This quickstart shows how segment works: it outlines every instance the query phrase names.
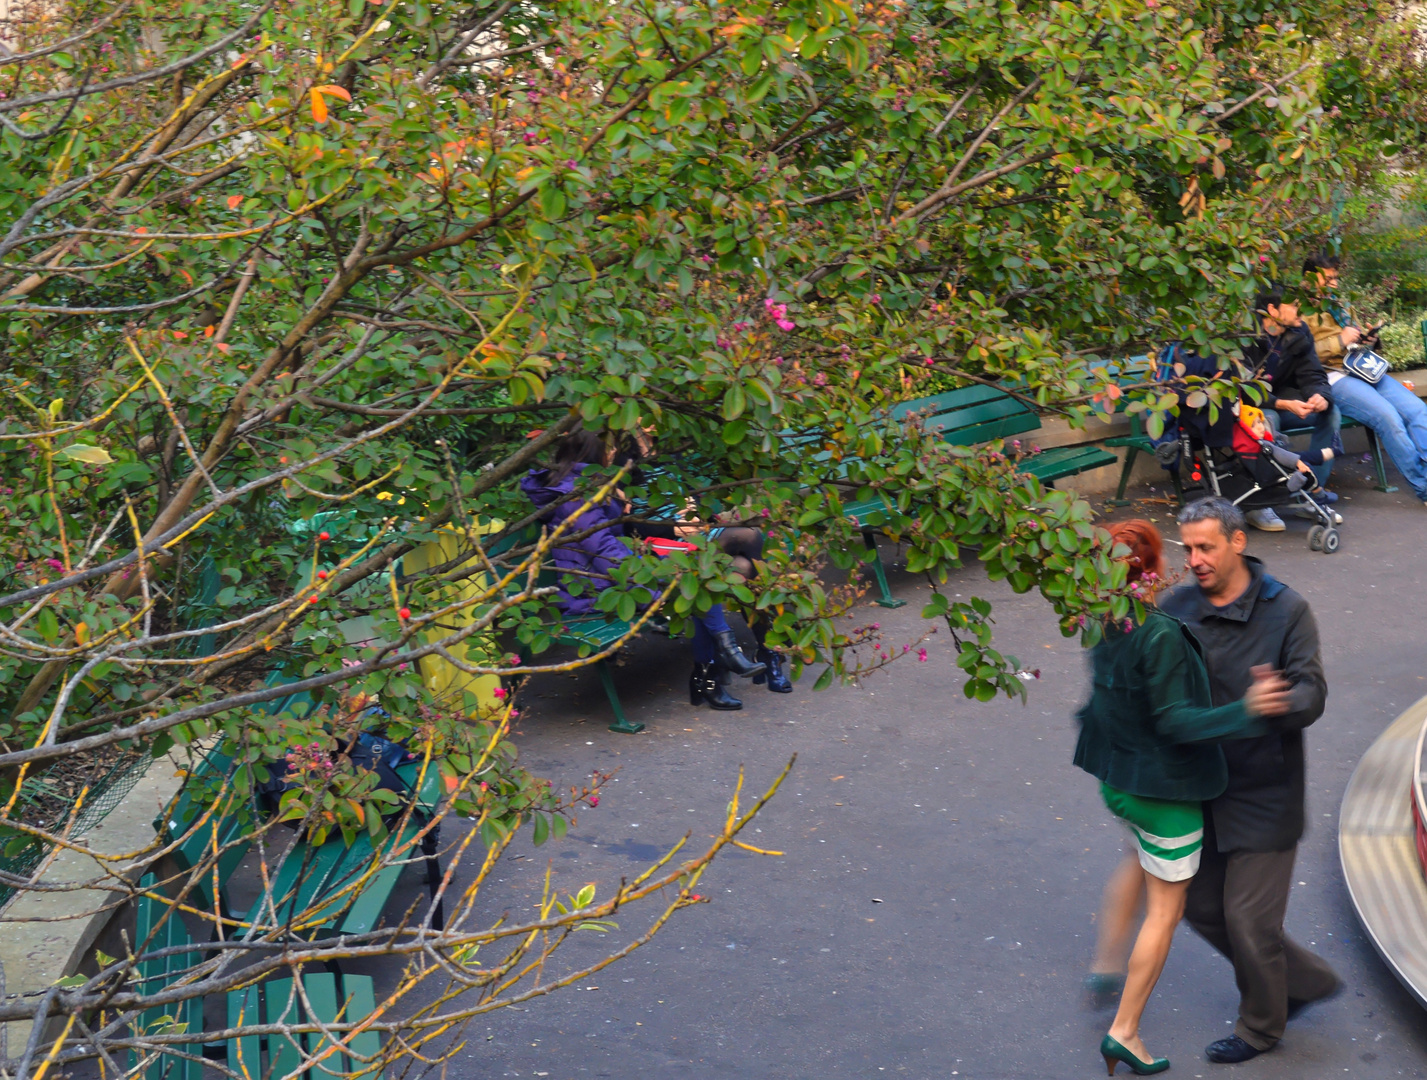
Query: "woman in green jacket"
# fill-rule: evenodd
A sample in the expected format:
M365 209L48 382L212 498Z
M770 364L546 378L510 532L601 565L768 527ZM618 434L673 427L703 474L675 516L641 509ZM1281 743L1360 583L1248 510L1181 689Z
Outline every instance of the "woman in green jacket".
M1092 653L1093 681L1091 698L1077 716L1082 726L1073 761L1099 779L1106 806L1129 827L1135 847L1106 890L1107 916L1119 908L1120 922L1128 927L1141 884L1145 895L1145 918L1132 950L1116 1017L1100 1047L1110 1075L1121 1060L1142 1076L1169 1068L1168 1059L1152 1059L1139 1036L1140 1017L1166 960L1174 932L1182 916L1189 883L1198 868L1203 834L1202 803L1224 792L1228 773L1218 740L1259 735L1266 730L1261 718L1288 712L1288 684L1267 668L1255 669L1255 682L1241 701L1212 708L1207 675L1197 642L1181 622L1152 608L1140 626L1110 626ZM1128 549L1129 579L1151 595L1164 567L1160 533L1146 520L1117 523L1110 530L1118 546Z

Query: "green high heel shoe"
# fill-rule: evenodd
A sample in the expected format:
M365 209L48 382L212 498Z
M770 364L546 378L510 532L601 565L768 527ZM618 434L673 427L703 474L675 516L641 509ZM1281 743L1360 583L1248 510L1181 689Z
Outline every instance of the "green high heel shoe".
M1106 1063L1108 1075L1114 1076L1117 1063L1122 1062L1128 1065L1136 1075L1151 1075L1163 1072L1169 1069L1170 1063L1167 1058L1158 1058L1149 1063L1139 1059L1107 1033L1100 1046L1100 1052Z

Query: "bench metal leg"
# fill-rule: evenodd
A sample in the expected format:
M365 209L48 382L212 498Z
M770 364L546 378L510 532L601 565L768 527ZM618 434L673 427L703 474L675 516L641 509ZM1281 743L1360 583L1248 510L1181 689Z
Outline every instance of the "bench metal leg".
M1376 433L1373 429L1364 425L1363 429L1368 441L1375 469L1377 481L1376 489L1386 493L1392 493L1398 490L1397 486L1388 483L1381 445Z
M869 530L863 530L863 539L872 557L871 565L875 578L880 590L880 598L876 601L880 606L893 609L905 606L906 601L896 598L891 592L877 547L875 534Z
M615 717L615 722L608 727L610 731L623 734L635 734L645 729L644 723L631 722L624 713L610 672L605 660L601 659L595 665Z
M433 900L436 900L444 876L440 866L438 854L439 834L439 825L426 833L422 840L422 847L426 865L428 889ZM444 897L437 902L432 918L432 927L437 930L444 930Z
M1130 501L1125 498L1126 489L1133 470L1134 464L1140 451L1136 447L1130 446L1126 448L1126 456L1123 464L1116 494L1114 498L1107 501L1109 506L1128 506Z

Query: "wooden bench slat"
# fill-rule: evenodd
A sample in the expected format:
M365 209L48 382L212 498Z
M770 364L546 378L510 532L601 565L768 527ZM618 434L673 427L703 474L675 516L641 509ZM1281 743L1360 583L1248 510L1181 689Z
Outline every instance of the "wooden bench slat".
M261 1039L257 1034L229 1040L228 1047L228 1066L246 1080L261 1080L264 1074L261 1057ZM227 1023L230 1028L256 1025L262 1022L260 1007L260 991L257 985L227 993Z
M297 1024L301 1022L300 1002L294 990L293 980L289 978L272 979L263 986L266 1002L266 1023L271 1024ZM300 1036L273 1034L267 1036L269 1064L265 1073L276 1080L293 1073L300 1067L300 1047L296 1041Z
M1020 470L1035 476L1044 482L1050 482L1120 461L1116 455L1106 450L1091 446L1053 448L1022 459L1017 465Z
M302 976L302 983L310 1010L306 1019L312 1022L328 1025L338 1022L340 1009L336 978L332 972L318 972ZM339 1075L349 1071L345 1054L339 1051L324 1060L307 1075L314 1080L323 1075ZM307 1053L314 1056L326 1051L330 1044L326 1036L318 1031L303 1036Z
M345 1000L343 1019L348 1022L356 1022L369 1016L375 1011L374 985L371 977L344 974L342 980L342 990ZM348 1036L348 1045L354 1054L373 1059L380 1052L380 1037L377 1031L368 1030ZM378 1076L378 1071L373 1068L357 1073L364 1065L354 1056L349 1065L355 1075L350 1080L365 1080Z

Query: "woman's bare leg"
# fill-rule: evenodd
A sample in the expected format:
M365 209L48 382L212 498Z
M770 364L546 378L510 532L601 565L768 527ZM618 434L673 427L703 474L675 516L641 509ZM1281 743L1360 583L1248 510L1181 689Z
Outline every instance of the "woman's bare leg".
M1151 1056L1139 1036L1139 1025L1145 1007L1166 961L1175 930L1182 916L1190 880L1167 882L1146 873L1144 877L1146 892L1146 914L1130 957L1126 982L1115 1019L1109 1030L1109 1035L1142 1060L1151 1060Z
M1117 866L1106 883L1097 926L1097 942L1094 960L1090 969L1093 974L1121 974L1125 972L1136 920L1142 907L1144 895L1144 873L1133 850L1127 850L1124 858Z

